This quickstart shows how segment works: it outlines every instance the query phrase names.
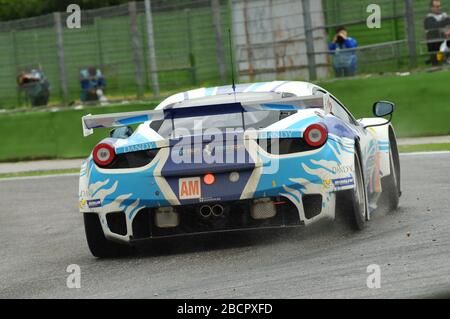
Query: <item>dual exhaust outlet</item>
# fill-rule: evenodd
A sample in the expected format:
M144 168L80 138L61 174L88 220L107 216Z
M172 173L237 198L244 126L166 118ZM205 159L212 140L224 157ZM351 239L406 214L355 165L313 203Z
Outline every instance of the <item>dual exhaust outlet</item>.
M224 208L222 205L218 204L212 206L208 205L204 205L200 207L199 212L200 216L205 219L212 217L210 216L216 217L220 217L224 215Z

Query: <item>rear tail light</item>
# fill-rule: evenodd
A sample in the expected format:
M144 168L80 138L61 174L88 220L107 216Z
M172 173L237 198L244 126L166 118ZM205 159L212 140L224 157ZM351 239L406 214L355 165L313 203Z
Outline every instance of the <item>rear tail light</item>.
M317 123L309 126L304 132L304 139L309 146L315 147L319 147L323 145L324 145L327 140L328 136L328 131L325 125L321 123Z
M210 185L214 184L215 180L215 176L213 174L209 173L207 174L203 177L203 180L206 185Z
M114 148L110 145L106 143L100 143L94 148L93 153L93 158L95 163L99 166L103 167L107 166L112 163L116 155Z

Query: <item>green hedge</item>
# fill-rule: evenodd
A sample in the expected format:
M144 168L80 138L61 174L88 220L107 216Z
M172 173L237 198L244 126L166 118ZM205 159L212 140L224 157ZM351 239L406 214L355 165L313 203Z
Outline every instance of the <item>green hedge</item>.
M154 104L135 104L106 107L93 107L80 110L65 110L54 112L38 112L7 114L0 115L0 128L3 137L0 150L0 161L24 159L51 158L74 158L86 156L99 140L106 136L108 131L100 129L96 130L94 134L86 138L82 135L81 117L89 113L94 114L108 113L130 111L136 111L154 108Z
M399 137L443 135L450 134L450 91L448 87L450 83L450 71L431 73L422 73L404 77L392 76L351 79L322 83L320 85L331 91L350 109L357 118L372 116L371 111L373 102L380 100L390 100L396 103L397 107L393 122ZM6 114L0 115L0 130L3 136L0 148L0 161L23 159L50 158L73 158L86 156L97 142L107 134L108 130L96 130L95 134L87 138L83 138L81 127L81 117L90 113L94 114L142 110L154 108L154 104L132 104L116 106L104 107L93 107L80 110L69 109L56 112L37 112Z
M393 122L398 136L403 137L450 135L450 71L445 71L429 73L420 73L407 76L378 76L366 78L343 80L319 84L337 96L352 112L358 118L372 116L372 106L375 101L386 100L394 102L396 106Z

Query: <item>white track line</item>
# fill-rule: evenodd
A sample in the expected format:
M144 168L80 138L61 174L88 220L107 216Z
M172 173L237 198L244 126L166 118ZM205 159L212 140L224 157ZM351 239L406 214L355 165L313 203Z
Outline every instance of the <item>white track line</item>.
M400 153L400 156L423 156L440 155L450 155L450 151L435 151L433 152L418 152L404 153Z
M0 178L0 182L11 181L29 180L33 180L51 178L68 177L72 177L79 176L79 173L73 173L69 174L53 174L49 175L33 176L16 177L8 178ZM450 155L450 151L440 151L438 152L422 152L404 153L400 153L401 158L402 157L425 156L440 155Z
M29 180L33 180L51 178L68 177L72 177L79 176L79 173L72 173L68 174L54 174L35 176L28 176L18 177L4 178L0 178L0 182L11 181Z

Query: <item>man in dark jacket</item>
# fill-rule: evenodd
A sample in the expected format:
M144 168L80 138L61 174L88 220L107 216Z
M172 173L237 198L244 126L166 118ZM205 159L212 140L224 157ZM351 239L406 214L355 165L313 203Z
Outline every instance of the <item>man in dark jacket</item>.
M428 42L428 50L430 54L430 62L434 65L439 65L438 55L437 55L443 42L450 34L450 19L446 12L442 12L441 7L441 0L431 0L430 5L430 13L428 13L424 21L424 26L426 34L426 38Z

